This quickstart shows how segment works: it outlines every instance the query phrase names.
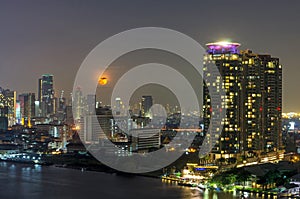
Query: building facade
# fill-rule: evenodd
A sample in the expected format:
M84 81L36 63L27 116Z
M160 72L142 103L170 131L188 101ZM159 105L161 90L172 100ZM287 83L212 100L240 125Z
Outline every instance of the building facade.
M145 117L148 113L149 115L150 108L152 107L153 103L153 101L152 96L142 96L141 108L142 116Z
M73 109L73 116L75 121L79 121L83 115L84 113L84 100L82 92L80 88L77 88L75 92L75 93L72 94L72 99L73 105L72 103Z
M242 83L241 78L242 66L241 57L237 49L241 45L237 43L226 44L216 43L207 44L208 50L204 58L205 61L203 71L204 78L208 80L205 84L203 92L204 96L203 104L204 112L203 111L204 119L204 131L213 139L212 144L215 142L217 144L213 147L212 152L215 155L214 160L219 158L224 154L225 158L233 157L240 152L241 146L241 121L240 119L242 114L241 107L241 97ZM216 135L215 133L218 129L209 128L211 115L212 115L214 111L226 111L226 116L222 121L223 129L221 135ZM226 91L226 95L221 100L221 107L218 107L219 110L212 110L211 101L216 100L218 96L210 95L209 92L208 87L214 91L210 93L219 93L222 89ZM212 71L211 64L215 64L219 71ZM219 74L212 74L212 72L216 73L219 72ZM211 75L217 78L210 78Z
M34 116L35 118L35 94L33 93L24 93L19 95L20 108L21 120L23 125L25 124L30 126L31 120Z
M53 75L47 74L43 75L42 76L38 82L38 93L39 97L40 105L41 112L43 117L49 116L55 112L55 99L54 94Z
M16 91L12 91L8 89L2 89L0 86L0 116L5 117L7 118L8 122L8 126L11 126L15 124L16 122L16 108L17 102L16 95Z
M282 150L281 118L282 96L282 69L278 58L274 58L269 55L264 55L254 54L251 50L239 51L238 49L241 44L221 42L207 44L208 49L204 59L204 78L208 79L204 84L203 92L204 96L203 103L204 125L204 132L210 137L214 137L216 140L211 154L213 159L237 157L243 155L248 155L249 153L274 152ZM221 107L216 111L222 111L226 110L226 117L222 120L223 128L221 135L216 135L216 129L209 128L210 123L210 119L213 113L211 105L211 100L216 100L209 92L208 87L217 93L220 89L225 89L226 94L222 99ZM215 64L219 71L220 77L211 80L208 77L212 75L211 64Z

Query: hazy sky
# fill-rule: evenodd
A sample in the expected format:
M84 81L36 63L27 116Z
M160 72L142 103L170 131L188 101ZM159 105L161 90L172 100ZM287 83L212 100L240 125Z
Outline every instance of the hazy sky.
M23 1L1 0L0 5L0 86L23 92L37 92L37 80L43 73L52 73L55 77L55 87L57 92L63 89L67 93L71 92L75 75L81 63L87 54L100 42L108 37L125 30L138 27L155 26L169 28L182 32L192 37L201 44L224 39L231 39L242 44L241 49L249 48L258 53L267 53L280 58L283 68L283 97L283 111L300 111L300 103L298 103L300 96L299 88L300 80L299 60L300 32L300 0L294 0L289 1L275 0L263 1L259 0L243 1L239 0L233 1L228 0L210 1L177 1L173 0L157 1L153 0L145 1L141 0L99 1L78 1L74 0L66 1L59 0L43 1Z

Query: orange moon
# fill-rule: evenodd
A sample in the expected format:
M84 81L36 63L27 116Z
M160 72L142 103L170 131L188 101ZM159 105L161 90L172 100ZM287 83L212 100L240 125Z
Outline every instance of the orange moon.
M99 79L98 82L100 85L106 85L108 82L107 78L103 77Z

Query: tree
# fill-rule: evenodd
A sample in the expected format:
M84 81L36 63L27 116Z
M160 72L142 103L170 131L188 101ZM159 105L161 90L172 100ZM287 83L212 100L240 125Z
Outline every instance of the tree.
M236 177L236 181L242 183L243 183L244 187L247 180L248 181L251 177L251 173L245 170L246 169L243 169L239 170Z
M281 176L280 170L279 172L276 168L275 170L271 170L269 171L263 176L261 180L262 180L262 183L263 181L265 185L269 185L280 182Z
M211 183L214 183L219 185L224 186L230 185L235 183L236 179L236 175L233 172L229 171L230 172L226 172L215 175L211 180Z

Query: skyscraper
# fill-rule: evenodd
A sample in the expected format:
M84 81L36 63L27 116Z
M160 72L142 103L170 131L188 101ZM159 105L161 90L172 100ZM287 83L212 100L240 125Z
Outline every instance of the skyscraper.
M96 95L92 94L88 94L90 95L87 95L87 101L86 99L87 107L87 114L95 114L96 104Z
M61 91L60 98L59 96L57 107L57 111L60 112L65 112L66 104L66 98L64 96L64 91Z
M209 136L217 136L217 141L211 153L213 159L224 158L237 157L242 154L244 155L248 152L275 152L281 150L281 127L282 87L282 71L278 58L273 58L269 55L263 55L255 54L248 50L239 52L238 48L241 44L235 43L220 42L207 44L208 49L204 59L204 79L211 75L211 71L210 64L215 64L219 70L221 76L207 82L204 86L204 99L203 103L204 119L204 132ZM209 93L208 86L216 92L220 89L219 85L227 92L222 101L222 106L219 111L226 110L226 116L223 120L223 129L220 136L214 135L215 129L209 128L210 119L213 112L211 105L211 100L216 100ZM221 77L223 82L219 84Z
M38 81L38 101L42 102L43 95L42 92L43 94L42 88L43 90L43 78L39 78Z
M241 141L243 144L241 145L242 149L246 151L253 150L262 150L262 145L263 137L262 130L263 132L262 116L261 112L262 110L263 98L262 93L264 89L264 78L261 77L263 73L263 69L259 59L258 55L253 53L249 50L241 51L243 69L243 77L244 77L242 82L244 90L243 95L244 106L242 107L245 114L241 124L243 132Z
M241 93L242 88L241 81L241 75L242 69L241 58L237 49L241 45L237 43L211 43L207 44L208 50L204 58L205 63L203 69L204 71L203 76L205 80L206 76L210 81L207 81L204 87L204 98L203 102L204 108L204 130L210 137L214 137L216 140L216 144L212 151L216 159L220 158L224 154L226 154L226 158L233 157L240 152L241 118ZM223 130L221 135L214 135L214 132L218 131L218 129L209 128L211 115L213 111L222 111L226 109L226 116L223 120ZM211 103L218 96L210 95L209 91L207 85L216 92L220 92L221 89L225 89L226 95L222 99L220 110L212 110ZM214 74L215 79L209 78L212 74L210 64L215 64L219 70L220 76ZM222 78L223 83L220 82Z
M73 100L72 99L73 103L72 105L73 107L74 112L73 110L74 115L73 116L75 121L76 121L80 120L83 115L84 107L84 101L82 92L80 88L77 88L75 92L72 96Z
M278 151L282 148L281 117L282 111L282 69L278 58L274 58L269 55L254 54L249 50L241 51L243 70L243 86L244 90L243 95L243 111L246 118L243 121L243 140L244 144L243 149L247 151L256 150L267 152Z
M21 117L25 124L30 124L30 120L34 117L35 117L35 94L33 93L26 93L19 95L19 99L21 112Z
M263 77L264 89L262 93L263 100L262 109L262 116L263 120L262 121L264 130L263 133L264 139L263 146L265 151L269 151L278 150L282 148L282 132L281 134L282 126L282 67L279 62L279 58L274 58L269 55L258 55L260 60L261 60L261 64L263 68L263 74L260 75Z
M121 107L122 103L121 98L117 97L115 100L115 109L116 113L114 114L119 115L121 114Z
M73 114L72 110L72 106L66 106L66 112L65 110L66 114L65 119L65 123L70 126L72 126L74 123Z
M141 106L142 106L141 108L142 116L146 117L145 116L149 113L151 106L152 108L153 102L152 96L142 96L142 101Z
M0 114L8 119L8 126L11 126L15 124L16 122L16 91L12 91L8 89L2 89L0 86Z
M39 80L38 85L39 87L38 92L40 104L40 106L42 114L44 117L54 113L55 107L54 89L53 86L53 75L48 74L44 74Z

